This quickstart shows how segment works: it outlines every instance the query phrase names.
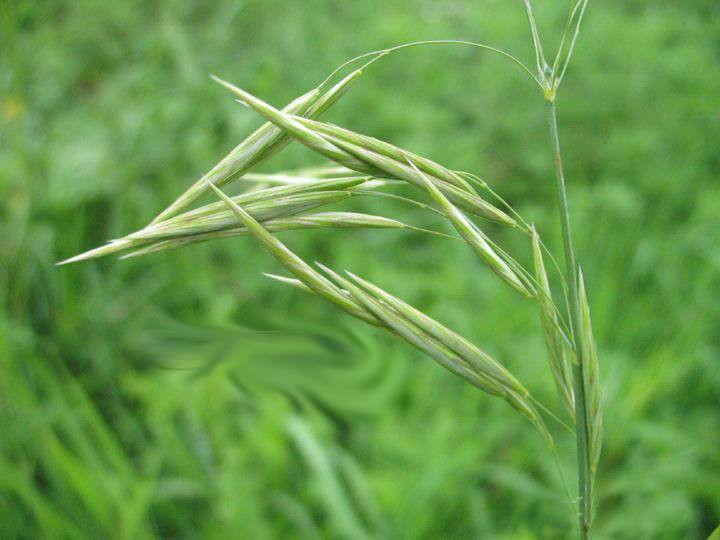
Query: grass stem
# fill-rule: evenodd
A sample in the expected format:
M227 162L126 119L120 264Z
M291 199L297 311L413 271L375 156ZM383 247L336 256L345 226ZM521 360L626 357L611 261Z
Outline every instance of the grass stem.
M573 247L567 193L560 146L557 122L556 104L554 100L547 103L549 125L556 172L556 192L558 200L566 266L566 279L569 286L569 317L577 359L573 364L573 382L575 397L575 404L578 477L578 515L581 540L589 539L590 535L590 520L592 512L589 437L586 403L586 395L583 371L583 341L580 336L580 315L578 289L578 277L579 271L576 261Z

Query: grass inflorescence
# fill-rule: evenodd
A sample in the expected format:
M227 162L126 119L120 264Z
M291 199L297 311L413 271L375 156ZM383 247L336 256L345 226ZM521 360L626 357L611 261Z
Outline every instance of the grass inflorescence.
M392 217L327 208L357 197L390 198L406 202L420 212L429 211L444 218L486 268L526 300L536 303L558 399L573 426L577 444L578 478L578 509L581 537L589 536L594 506L595 479L602 445L602 414L598 362L584 280L574 256L555 112L557 92L569 63L589 0L578 0L572 6L555 61L547 63L530 1L524 0L535 49L536 74L508 53L482 44L448 41L412 43L363 55L340 67L333 75L357 61L366 61L328 89L329 80L278 109L228 81L212 76L239 101L267 121L158 214L148 225L110 243L65 260L63 264L114 254L135 257L210 240L246 235L255 238L292 276L267 275L271 278L316 294L352 316L381 329L425 353L439 365L485 393L500 398L532 423L555 453L555 442L542 414L550 412L506 366L461 335L373 283L350 272L338 272L322 264L309 264L276 236L284 231L314 229L386 229L448 237L445 233L416 226ZM320 116L339 101L370 65L391 53L413 46L452 43L477 47L505 55L531 75L548 103L567 270L559 275L563 294L554 294L543 257L550 254L536 230L483 181L385 141L319 120ZM255 169L294 141L329 162L322 167L266 174ZM527 269L487 233L488 222L522 234L534 267ZM190 208L207 193L213 193L221 200ZM242 189L232 197L220 189L234 183ZM389 186L409 189L401 195L385 191Z

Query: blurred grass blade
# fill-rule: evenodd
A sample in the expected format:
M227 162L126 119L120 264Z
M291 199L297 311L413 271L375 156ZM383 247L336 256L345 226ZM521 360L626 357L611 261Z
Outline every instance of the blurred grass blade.
M537 297L540 309L541 324L545 342L549 357L549 363L559 397L570 416L574 419L574 393L572 384L572 371L557 318L557 311L552 299L552 294L542 255L539 238L533 226L532 231L532 248L538 292Z
M271 498L273 510L290 523L298 537L304 540L322 540L322 536L317 526L314 521L309 508L304 504L292 497L284 493L274 493Z
M312 473L315 483L315 491L321 499L323 506L326 510L330 528L340 538L346 538L352 540L368 540L373 537L366 529L359 518L355 509L352 504L348 491L341 482L334 465L327 452L312 433L306 423L298 417L294 417L287 421L287 429Z
M338 471L355 503L359 514L374 530L378 531L382 529L383 519L379 508L372 491L368 477L364 474L356 459L348 452L341 449L343 448L337 448L333 454L334 461L338 467Z

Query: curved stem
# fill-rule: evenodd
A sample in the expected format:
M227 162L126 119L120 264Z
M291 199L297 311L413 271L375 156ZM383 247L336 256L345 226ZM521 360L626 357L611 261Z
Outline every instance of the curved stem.
M431 45L461 45L474 47L486 50L503 56L510 60L528 74L538 85L542 86L536 77L527 66L514 56L501 49L484 44L461 40L424 40L406 43L384 49L368 52L350 59L339 66L318 86L321 87L326 84L340 71L349 65L359 60L374 56L363 68L367 67L381 58L393 52L404 49L413 47Z
M579 333L580 321L578 290L578 269L573 248L566 186L560 149L555 102L548 102L548 115L556 172L556 186L566 264L566 277L569 288L569 317L577 358L573 365L573 381L575 397L576 434L579 494L578 501L578 512L580 532L580 538L584 540L590 537L591 495L589 445L589 437L586 410L586 401L583 370L583 343Z

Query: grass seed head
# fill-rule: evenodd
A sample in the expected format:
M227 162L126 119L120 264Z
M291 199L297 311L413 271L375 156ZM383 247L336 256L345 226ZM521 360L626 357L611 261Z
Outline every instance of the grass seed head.
M493 358L466 339L410 305L373 284L349 272L347 273L367 292L380 301L391 307L398 313L437 341L462 358L476 371L488 378L493 379L506 388L524 396L530 395L528 390L505 368Z
M312 118L316 118L321 115L335 104L350 88L360 77L363 73L363 67L355 70L341 80L326 92L316 101L312 104L308 112L308 117ZM295 114L288 111L283 111L289 114Z
M249 231L253 235L264 245L268 252L289 270L309 288L318 294L324 297L342 309L355 316L373 323L375 322L364 310L360 308L341 291L288 248L270 233L255 219L215 186L209 185L221 200L225 202L230 209Z
M536 278L538 289L537 299L540 307L541 324L545 342L549 357L549 363L558 395L569 414L573 419L575 414L574 405L574 395L571 368L558 320L556 309L552 299L552 294L542 255L541 245L536 230L532 227L532 247Z
M269 187L237 195L232 197L233 201L242 206L264 202L281 200L291 196L312 192L337 191L346 191L364 185L370 181L370 177L348 177L333 179L307 179L301 182ZM145 228L145 230L164 228L217 213L220 210L227 210L226 206L222 201L214 202L154 224Z
M590 486L594 489L594 481L600 457L602 446L602 429L603 420L597 349L593 333L589 307L582 270L579 273L578 292L580 312L580 325L579 329L580 337L583 343L583 354L581 359L583 370L583 379L586 395L586 413L589 444L588 452L591 477Z
M384 141L368 136L360 134L332 124L301 117L295 118L308 127L322 134L334 137L340 140L355 144L372 151L393 159L401 163L408 159L412 161L419 169L435 177L470 193L474 193L472 186L458 174L433 161L404 150Z
M355 301L378 319L393 333L425 353L445 368L479 388L493 395L504 397L504 392L501 386L494 381L486 379L473 371L464 361L392 310L366 293L356 285L324 266L317 263L340 287L346 290Z
M313 292L310 288L298 279L269 273L263 273L263 275L271 279L291 286L308 292Z
M274 200L265 200L250 204L246 208L249 215L259 222L263 222L277 218L294 215L316 208L341 202L351 197L351 191L325 191L323 192L298 194ZM141 230L126 237L135 240L146 240L169 239L179 236L214 232L230 229L237 227L237 218L232 210L218 208L215 212L186 220L181 220Z
M208 192L208 183L221 186L255 166L281 150L290 140L283 132L271 123L267 122L259 128L237 146L205 175L197 181L156 217L151 223L162 221L177 213ZM297 98L285 107L284 111L290 114L303 114L317 101L319 94L318 89L313 90Z
M305 145L309 148L338 163L354 170L358 170L362 165L357 164L355 160L345 152L328 142L322 137L295 120L290 116L275 108L247 92L213 75L214 80L227 88L241 99L244 103L291 136Z
M290 137L271 122L267 122L242 142L229 154L154 219L153 224L179 212L207 192L207 182L221 186L242 175L253 167L280 151L290 141ZM357 69L351 73L323 94L316 88L297 98L282 109L283 113L294 115L306 115L311 118L316 118L328 110L349 90L352 85L363 73L362 69Z
M384 173L387 177L400 179L418 187L424 187L424 181L418 169L410 159L402 162L359 145L327 135L329 141L366 163L371 167ZM468 192L433 176L422 175L444 192L454 203L477 216L506 225L513 227L517 227L515 220L499 209L487 202L474 192Z
M532 295L513 271L492 248L482 235L477 231L473 223L469 221L465 215L453 205L425 175L417 171L431 197L436 201L447 218L458 232L473 250L488 266L491 270L510 286L528 298L532 298Z
M436 231L429 231L412 226L393 219L368 214L349 212L327 212L321 213L273 219L262 222L267 231L274 233L296 230L327 229L361 229L365 228L384 229L402 229L434 234ZM230 229L201 233L184 233L176 231L169 239L156 239L137 242L127 247L134 247L143 246L119 258L123 259L140 256L207 241L249 235L248 228L241 226L236 226Z
M395 298L386 293L383 299L377 297L326 267L318 263L319 267L325 271L336 283L350 294L356 302L370 312L394 334L425 353L446 369L487 393L503 398L514 408L529 419L539 430L552 449L554 445L553 439L529 398L529 393L520 384L521 394L515 391L484 370L476 370L468 360L451 349L448 342L455 342L448 335L449 330L438 328L439 324L426 316L417 318L418 311L405 304L410 310L405 309L399 310L393 308L398 302L389 303L385 299ZM349 274L357 282L366 284L376 291L380 289L353 275ZM424 331L429 319L435 326L431 332Z
M316 131L311 123L278 110L248 93L225 81L215 78L216 81L230 89L252 108L306 146L338 164L364 174L379 176L388 175L392 178L397 178L408 181L416 185L422 185L414 171L401 161L374 151L373 147L382 146L389 154L400 155L403 151L386 143L379 145L377 140L371 141L345 129L343 136L355 140L351 142ZM511 226L517 227L515 220L474 193L467 191L467 183L463 179L429 160L420 159L426 168L434 169L444 175L451 175L454 182L460 182L462 188L439 179L434 179L453 201L479 216Z

